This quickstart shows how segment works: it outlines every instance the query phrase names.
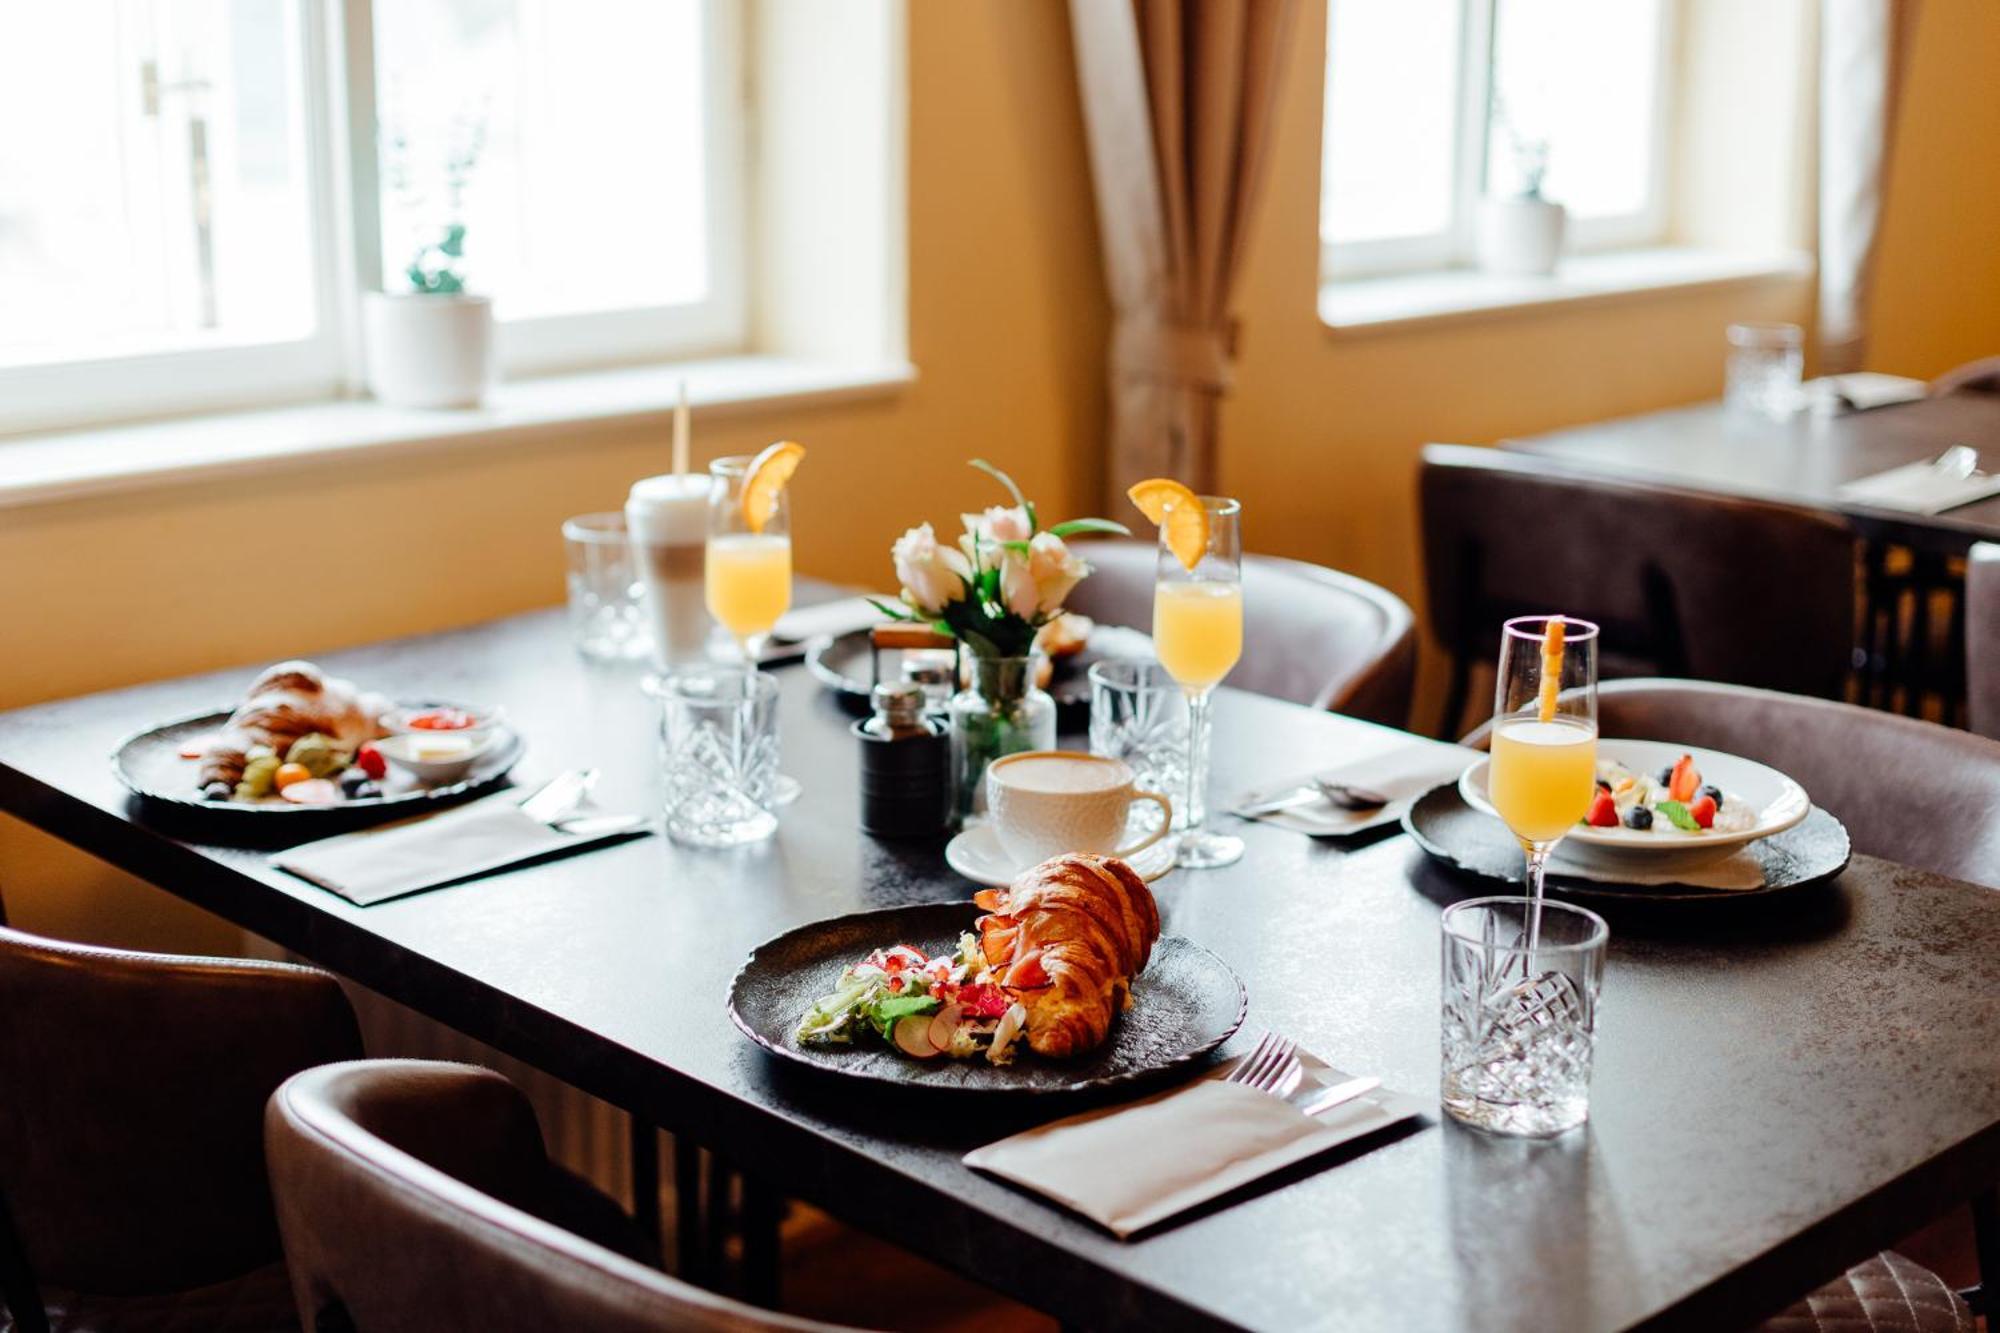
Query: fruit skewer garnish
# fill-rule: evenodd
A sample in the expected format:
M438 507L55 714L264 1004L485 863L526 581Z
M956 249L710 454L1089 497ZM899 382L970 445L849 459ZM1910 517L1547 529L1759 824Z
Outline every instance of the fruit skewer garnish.
M1556 716L1560 691L1565 639L1565 619L1560 616L1552 616L1547 620L1541 650L1541 670L1538 701L1538 720L1544 723L1552 722Z

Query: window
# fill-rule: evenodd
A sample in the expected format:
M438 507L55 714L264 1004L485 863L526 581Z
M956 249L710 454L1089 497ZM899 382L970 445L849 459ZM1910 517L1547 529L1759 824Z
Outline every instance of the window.
M740 346L745 332L741 234L740 58L732 5L716 0L86 0L77 4L0 6L0 431L156 412L330 396L358 379L358 290L407 290L411 261L459 225L465 285L494 296L503 364L515 372L643 360Z
M1330 0L1321 215L1323 269L1330 277L1442 268L1470 261L1478 202L1484 194L1517 194L1537 178L1545 195L1569 207L1571 249L1631 247L1660 242L1666 227L1667 60L1672 0Z

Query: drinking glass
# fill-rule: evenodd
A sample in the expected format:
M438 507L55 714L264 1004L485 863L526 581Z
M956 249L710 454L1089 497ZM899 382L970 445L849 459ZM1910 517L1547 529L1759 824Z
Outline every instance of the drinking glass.
M1241 656L1243 615L1241 582L1240 503L1231 498L1202 496L1210 527L1207 546L1193 570L1189 570L1167 545L1167 528L1163 525L1156 573L1153 636L1159 663L1179 685L1186 700L1188 721L1188 758L1183 800L1187 826L1177 845L1178 865L1194 869L1220 867L1238 861L1244 850L1241 838L1206 829L1205 793L1209 776L1210 707L1212 691Z
M647 678L645 688L659 702L666 831L679 842L706 847L736 846L769 838L777 827L775 786L778 778L777 680L766 672L703 664Z
M1739 323L1728 326L1727 336L1730 348L1726 370L1726 405L1780 421L1793 415L1800 406L1804 332L1798 325L1786 323Z
M752 458L735 455L712 462L708 534L704 563L705 601L711 616L732 635L738 646L745 673L754 673L764 644L775 625L790 607L792 585L789 494L782 489L777 493L775 508L760 531L751 531L743 509L743 492ZM774 801L785 805L798 798L801 788L795 778L776 776Z
M1489 795L1494 808L1519 841L1527 857L1529 899L1537 905L1542 901L1547 860L1555 847L1586 814L1596 786L1598 626L1588 622L1559 616L1527 616L1508 620L1503 627L1490 746Z
M1088 673L1091 688L1089 734L1091 753L1122 760L1131 768L1140 789L1164 792L1185 792L1187 780L1188 711L1180 685L1156 662L1140 660L1103 660L1091 666ZM1150 802L1134 803L1130 818L1130 832L1149 833L1160 821L1159 808ZM1187 828L1185 813L1177 804L1172 823L1174 832Z
M633 561L624 514L615 512L578 515L563 523L567 565L567 602L574 646L585 659L603 662L624 662L647 656L652 640L643 609L643 593Z
M1564 903L1538 904L1514 895L1455 902L1442 913L1442 1038L1441 1101L1447 1113L1466 1124L1509 1135L1549 1136L1581 1124L1587 1117L1596 1018L1608 935L1606 923L1592 911Z
M743 510L743 492L751 458L739 456L715 460L710 469L714 481L709 500L709 521L705 563L705 599L710 614L736 639L746 670L754 670L764 640L790 606L792 578L789 494L779 490L775 509L760 531L751 531Z

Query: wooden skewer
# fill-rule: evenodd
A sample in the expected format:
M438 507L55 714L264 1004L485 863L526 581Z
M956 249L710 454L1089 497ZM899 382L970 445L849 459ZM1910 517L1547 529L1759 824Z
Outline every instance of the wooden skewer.
M1564 652L1565 622L1561 616L1554 616L1546 622L1541 652L1542 664L1538 705L1538 717L1541 722L1552 722L1556 716Z

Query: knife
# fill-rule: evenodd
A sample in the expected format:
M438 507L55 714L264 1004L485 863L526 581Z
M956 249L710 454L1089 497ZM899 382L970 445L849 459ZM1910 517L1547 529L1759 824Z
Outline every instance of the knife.
M1381 1078L1372 1076L1365 1076L1351 1079L1327 1088L1300 1108L1304 1115L1314 1116L1358 1097L1380 1086Z

